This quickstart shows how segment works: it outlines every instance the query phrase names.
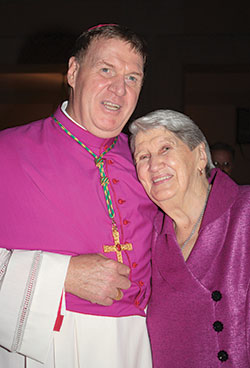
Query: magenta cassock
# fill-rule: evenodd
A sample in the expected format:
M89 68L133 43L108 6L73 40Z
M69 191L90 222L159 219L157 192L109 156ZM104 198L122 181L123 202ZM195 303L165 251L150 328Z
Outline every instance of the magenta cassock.
M0 187L0 248L38 250L62 254L73 255L89 253L100 253L117 261L116 251L104 253L104 245L114 245L111 222L109 217L101 184L99 171L94 162L94 158L59 127L52 116L23 126L2 131L0 135L1 156L0 161L1 172ZM120 243L132 243L133 249L123 251L123 262L131 267L130 277L132 284L122 300L109 307L94 304L70 294L66 295L67 310L80 313L116 317L132 315L145 316L145 309L150 295L151 259L151 246L153 221L158 209L147 197L137 178L126 135L121 133L114 148L104 156L105 171L110 181L110 191L115 212L115 218L120 234ZM76 137L98 156L113 143L114 139L104 139L96 137L72 122L58 107L54 116Z

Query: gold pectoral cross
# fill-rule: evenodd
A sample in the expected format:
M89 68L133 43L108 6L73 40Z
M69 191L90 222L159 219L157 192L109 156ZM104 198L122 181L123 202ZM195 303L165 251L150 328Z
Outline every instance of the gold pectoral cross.
M122 251L127 250L132 250L133 248L131 243L120 244L119 233L117 229L117 227L114 221L113 220L112 227L112 232L114 240L114 245L110 246L108 245L104 245L103 248L105 253L112 252L116 252L118 262L123 263L122 252Z

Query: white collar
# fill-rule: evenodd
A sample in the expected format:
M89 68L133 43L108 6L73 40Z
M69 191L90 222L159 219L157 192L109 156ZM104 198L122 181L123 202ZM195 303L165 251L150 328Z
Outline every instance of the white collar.
M85 130L87 130L87 129L74 120L66 111L66 109L68 105L68 101L64 101L61 106L61 109L64 114L74 123L80 127Z

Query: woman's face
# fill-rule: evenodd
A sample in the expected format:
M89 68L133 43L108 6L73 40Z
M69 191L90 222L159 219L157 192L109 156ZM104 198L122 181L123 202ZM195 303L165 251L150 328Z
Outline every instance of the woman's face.
M138 176L148 195L153 201L161 207L163 201L171 199L178 202L184 199L186 193L190 190L195 190L195 186L199 175L199 169L206 167L206 157L204 144L200 144L192 151L173 133L163 127L149 130L145 132L139 132L136 137L135 142L135 151L134 155L135 159Z

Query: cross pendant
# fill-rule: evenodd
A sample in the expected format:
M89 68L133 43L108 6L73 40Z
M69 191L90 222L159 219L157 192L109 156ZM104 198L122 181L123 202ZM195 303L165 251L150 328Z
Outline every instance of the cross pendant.
M112 225L112 232L114 240L114 245L110 246L108 245L104 245L103 248L105 253L114 252L116 252L118 262L123 263L122 252L122 251L127 250L132 250L133 248L131 243L120 244L119 235L115 222L113 222Z

